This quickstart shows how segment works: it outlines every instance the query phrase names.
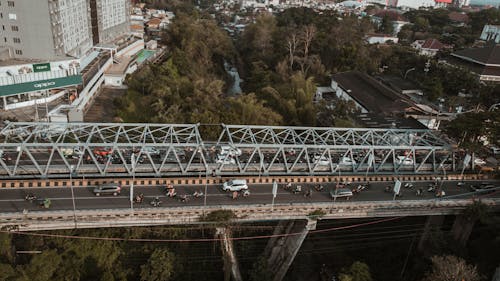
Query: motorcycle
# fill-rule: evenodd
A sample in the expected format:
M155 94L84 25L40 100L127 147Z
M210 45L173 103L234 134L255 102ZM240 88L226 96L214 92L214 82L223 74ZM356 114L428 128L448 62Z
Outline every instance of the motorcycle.
M317 185L315 185L314 188L316 191L320 192L324 190L324 189L323 185L319 184Z
M304 197L311 197L312 195L312 190L309 189L308 191L304 193Z
M351 191L354 193L358 193L368 188L367 187L366 185L359 185Z
M173 198L177 196L177 191L176 193L175 189L170 189L166 194L167 197Z
M37 199L37 198L34 194L30 193L25 196L25 200L30 202L31 203Z
M405 183L404 188L411 189L415 188L413 187L415 186L411 183Z
M187 203L189 200L188 196L184 194L185 195L181 195L179 199L179 201L183 203Z
M198 198L203 196L204 194L204 193L200 191L196 191L191 195L195 198Z
M302 193L302 189L300 185L298 187L297 185L293 191L293 194L298 194Z
M160 201L158 197L157 197L151 201L150 204L151 205L154 207L160 207L161 203L162 203L161 200Z
M428 192L434 192L436 190L436 186L432 184L429 184L427 191Z
M41 199L38 203L38 204L40 208L44 208L46 209L50 208L51 204L51 200L48 198L44 198L46 199Z
M137 195L134 199L134 203L142 203L144 199L144 194L140 193L142 194Z
M384 191L388 193L392 193L393 191L391 186L386 186L384 190Z
M423 190L424 189L420 188L416 191L416 195L418 196L422 196L423 194Z
M290 182L286 183L283 187L283 189L288 191L292 190L292 184Z
M445 196L445 193L442 189L441 191L437 191L435 195L435 197L440 198Z

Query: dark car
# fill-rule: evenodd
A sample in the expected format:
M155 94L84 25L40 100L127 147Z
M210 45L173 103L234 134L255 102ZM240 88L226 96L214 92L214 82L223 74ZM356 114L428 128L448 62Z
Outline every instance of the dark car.
M480 184L470 185L470 190L476 192L493 192L496 187L495 186L495 185L488 183L482 183Z

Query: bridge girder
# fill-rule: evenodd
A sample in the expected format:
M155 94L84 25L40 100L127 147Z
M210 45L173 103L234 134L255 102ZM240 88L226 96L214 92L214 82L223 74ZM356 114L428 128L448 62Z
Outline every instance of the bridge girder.
M452 171L456 169L456 161L452 147L445 139L433 131L425 130L290 127L227 125L223 124L217 141L205 140L200 133L200 124L80 123L43 123L13 122L7 124L0 132L1 145L0 178L64 177L71 173L81 176L98 177L149 176L197 176L213 174L233 176L256 175L319 175L348 173L369 174L398 174L436 173L441 169Z

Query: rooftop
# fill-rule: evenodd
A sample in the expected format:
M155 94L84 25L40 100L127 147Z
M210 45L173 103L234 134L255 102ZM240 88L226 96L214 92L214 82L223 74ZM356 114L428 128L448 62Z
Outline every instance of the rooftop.
M404 112L406 108L410 106L412 102L405 97L367 75L357 71L351 71L349 72L339 73L332 76L332 79L338 83L338 85L354 99L371 113L387 114L386 115L397 112Z
M411 118L398 117L386 116L382 116L377 114L369 113L363 113L355 116L355 121L361 126L367 128L386 128L409 129L427 129L427 127L415 119L410 117Z
M491 44L487 46L480 48L471 48L458 51L452 53L452 56L471 62L483 65L490 66L500 66L500 44Z

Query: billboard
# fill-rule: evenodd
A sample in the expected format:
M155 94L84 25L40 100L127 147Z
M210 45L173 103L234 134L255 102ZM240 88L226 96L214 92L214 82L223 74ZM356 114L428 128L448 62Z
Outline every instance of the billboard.
M49 71L51 70L50 63L41 63L39 64L34 64L32 65L34 73L35 72L42 72Z
M73 76L68 76L59 78L55 78L46 80L41 80L16 84L0 86L0 96L6 96L37 91L42 90L47 90L56 88L60 88L69 86L81 84L82 82L82 75L75 75Z

